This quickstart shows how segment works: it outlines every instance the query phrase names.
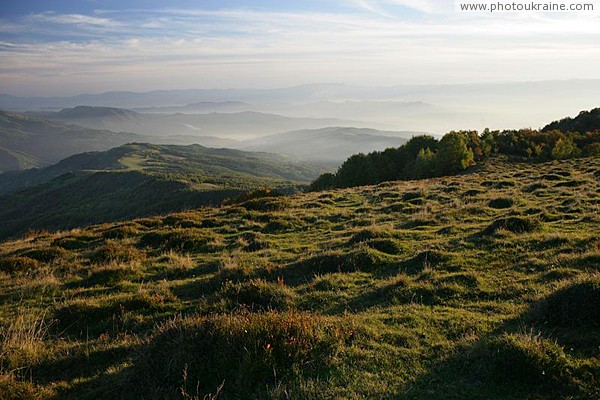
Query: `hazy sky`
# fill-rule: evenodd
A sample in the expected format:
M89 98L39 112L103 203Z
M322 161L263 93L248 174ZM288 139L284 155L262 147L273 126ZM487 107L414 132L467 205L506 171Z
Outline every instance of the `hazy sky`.
M116 90L142 91L172 88L275 87L316 82L339 82L367 85L388 85L414 83L490 82L584 78L600 78L600 13L583 14L511 14L471 15L455 13L453 0L390 0L154 1L89 1L1 0L0 5L0 92L22 95L59 95ZM600 8L600 0L591 0Z

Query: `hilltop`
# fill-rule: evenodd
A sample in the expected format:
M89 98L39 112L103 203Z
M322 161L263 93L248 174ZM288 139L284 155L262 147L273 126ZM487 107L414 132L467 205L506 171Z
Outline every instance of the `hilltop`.
M75 155L49 167L5 174L0 175L0 237L22 233L30 229L47 229L68 228L95 223L180 210L207 205L216 205L225 199L262 186L289 192L315 178L321 169L292 158L273 154L209 148L198 145L180 146L133 143L102 152L92 152Z
M75 125L9 112L0 111L0 172L24 169L49 165L74 154L89 151L106 150L129 142L144 141L145 136L127 133L116 133L103 130L96 130Z
M0 397L59 398L156 398L201 398L209 394L223 398L268 398L523 399L556 398L587 399L600 397L599 319L600 299L600 216L600 159L582 158L533 164L494 157L459 175L422 180L402 181L282 197L260 197L218 208L209 208L58 233L43 233L0 245L0 306L2 322Z
M588 111L581 111L575 118L567 117L557 121L554 121L543 128L543 131L559 130L563 132L576 132L582 134L589 132L597 131L600 127L600 108L596 108Z

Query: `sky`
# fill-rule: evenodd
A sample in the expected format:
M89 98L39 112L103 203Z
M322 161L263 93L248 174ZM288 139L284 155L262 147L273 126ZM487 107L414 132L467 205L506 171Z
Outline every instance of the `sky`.
M372 86L389 86L401 84L495 82L600 78L600 13L522 13L472 14L455 12L454 0L275 0L250 1L228 0L211 1L17 0L0 0L0 93L28 96L69 95L117 90L144 91L160 89L213 88L270 88L312 83L342 83ZM589 1L600 11L600 0Z

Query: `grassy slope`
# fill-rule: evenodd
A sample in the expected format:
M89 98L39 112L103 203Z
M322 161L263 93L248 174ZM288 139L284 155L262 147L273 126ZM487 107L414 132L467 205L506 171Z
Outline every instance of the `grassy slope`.
M121 133L85 128L80 126L62 123L0 110L0 172L19 170L34 167L41 167L56 162L74 154L89 151L104 150L130 142L143 140L144 136L128 133ZM11 160L6 160L10 156Z
M218 204L224 199L261 186L266 186L288 190L312 179L321 171L317 168L283 156L264 153L255 153L226 149L212 149L197 145L181 146L138 144L129 144L103 152L78 154L44 169L15 172L0 175L0 238L22 233L32 229L45 229L70 228L95 223L119 220ZM1 197L2 192L10 194Z
M395 182L375 186L251 201L242 204L33 237L0 245L2 335L0 397L65 398L190 398L220 391L220 398L373 398L426 399L598 398L600 378L600 315L600 216L600 159L583 159L532 165L492 160L472 174L423 181Z

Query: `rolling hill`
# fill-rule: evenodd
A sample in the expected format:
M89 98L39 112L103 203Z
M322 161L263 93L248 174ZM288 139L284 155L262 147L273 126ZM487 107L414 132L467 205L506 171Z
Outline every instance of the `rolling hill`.
M271 114L249 111L230 113L213 112L205 114L144 114L120 108L79 106L55 112L38 112L34 115L53 120L77 124L95 129L104 129L116 132L130 132L147 135L161 136L182 135L205 136L214 136L233 139L245 139L298 129L310 129L331 126L365 125L358 122L329 118L294 118Z
M199 145L179 146L141 144L128 144L108 151L77 154L47 168L0 174L0 220L0 237L23 233L30 229L51 229L64 228L198 207L204 205L216 205L225 199L262 186L274 188L288 192L318 176L320 169L288 157L265 153L247 152L228 149L211 149Z
M58 233L34 233L23 240L0 243L1 397L95 399L128 397L172 399L191 398L321 399L326 398L445 399L591 399L600 397L599 319L600 299L600 221L598 214L600 183L600 159L584 158L533 164L493 157L467 174L426 180L415 180L274 198L257 198L218 208L209 208Z
M74 154L89 151L106 150L132 141L143 141L144 137L136 134L110 132L105 130L95 130L78 126L4 111L0 111L0 172L5 171L18 170L52 164Z
M380 151L390 147L397 147L405 143L411 137L421 133L415 132L390 132L364 128L338 127L329 127L315 130L300 130L272 135L242 142L240 147L246 150L257 150L269 152L289 154L296 156L304 160L317 162L340 163L353 154L360 153L367 153L373 151Z

